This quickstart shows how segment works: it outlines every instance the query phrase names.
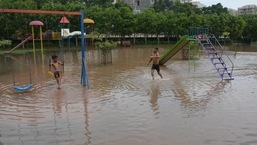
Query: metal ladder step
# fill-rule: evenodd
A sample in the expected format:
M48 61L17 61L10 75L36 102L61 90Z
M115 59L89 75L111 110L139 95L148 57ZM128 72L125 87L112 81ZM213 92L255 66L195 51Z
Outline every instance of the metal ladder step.
M222 58L220 57L212 57L214 58L210 58L213 63L213 60L217 59L220 60Z
M212 54L215 55L213 54L218 55L218 52L208 52L208 54Z
M205 47L205 50L210 51L216 51L215 48L211 47Z
M222 64L223 66L224 62L216 62L218 63L213 63L214 65L221 64Z
M218 70L222 70L226 71L228 69L225 67L221 68L215 68Z

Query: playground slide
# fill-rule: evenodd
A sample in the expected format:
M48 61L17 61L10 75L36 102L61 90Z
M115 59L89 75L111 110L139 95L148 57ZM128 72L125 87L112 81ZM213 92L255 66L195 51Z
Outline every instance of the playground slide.
M72 37L77 36L81 36L81 31L74 31L70 33L65 37L64 38ZM83 34L86 35L86 33Z
M162 56L160 57L159 64L162 65L163 65L170 59L189 42L189 36L187 35L183 36L182 36L178 42L172 47Z
M33 37L31 36L30 36L24 40L16 46L10 50L3 53L7 54L10 53L21 46L22 45L28 41Z

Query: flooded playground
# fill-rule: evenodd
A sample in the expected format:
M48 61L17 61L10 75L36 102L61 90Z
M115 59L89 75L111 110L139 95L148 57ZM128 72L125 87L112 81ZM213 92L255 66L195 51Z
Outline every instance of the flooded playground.
M155 72L155 80L151 80L150 69L151 65L147 65L153 46L140 46L132 48L120 48L112 50L113 64L104 66L98 64L98 50L89 50L86 55L87 60L90 89L81 86L80 82L81 68L81 51L64 52L65 72L62 83L62 89L58 90L55 80L48 76L48 58L55 53L47 52L43 63L39 53L34 63L32 54L24 55L0 56L0 145L129 145L257 145L257 139L257 56L257 46L233 46L227 53L235 64L234 81L222 81L207 56L202 54L195 62L181 59L181 54L177 54L175 58L171 59L165 66L161 67L161 71L164 78L160 79ZM29 73L30 69L34 87L30 92L22 93L13 91L13 74L16 84L26 84L30 82ZM166 51L169 46L160 46L160 54Z

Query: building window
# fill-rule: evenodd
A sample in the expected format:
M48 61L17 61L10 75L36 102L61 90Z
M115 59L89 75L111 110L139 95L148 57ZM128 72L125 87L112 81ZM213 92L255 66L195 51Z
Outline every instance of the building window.
M140 0L137 0L137 6L140 6Z

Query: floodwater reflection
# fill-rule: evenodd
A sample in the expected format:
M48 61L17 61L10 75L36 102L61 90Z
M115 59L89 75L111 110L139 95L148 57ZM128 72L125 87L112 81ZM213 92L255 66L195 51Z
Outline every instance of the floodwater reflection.
M80 85L81 59L81 51L64 52L62 57L65 62L65 74L63 78L62 89L58 90L54 79L47 76L48 59L55 53L49 52L45 54L43 66L41 55L37 55L35 64L32 55L8 56L0 56L0 145L19 144L40 144L63 145L69 144L90 145L114 145L127 144L140 145L144 144L151 145L161 144L166 145L199 145L203 144L214 145L250 145L256 143L257 125L256 120L257 100L256 96L257 92L256 62L257 54L251 46L248 53L246 48L237 47L228 52L236 66L234 73L235 80L226 82L221 80L211 64L207 56L199 54L200 58L196 60L195 71L188 72L188 61L181 59L180 53L165 66L161 68L164 79L157 78L151 81L150 66L146 65L152 50L149 46L131 48L121 48L112 50L113 54L113 65L101 66L98 61L98 50L89 50L86 55L90 85L91 89L88 90ZM29 80L29 63L31 66L33 89L25 93L14 92L12 88L13 82L10 70L14 72L17 84L26 84ZM167 46L160 46L160 55L167 50ZM234 57L234 49L238 51Z
M159 114L158 98L161 92L160 91L159 85L158 82L152 81L151 84L151 96L150 100L151 106L152 109L155 114L155 115Z

